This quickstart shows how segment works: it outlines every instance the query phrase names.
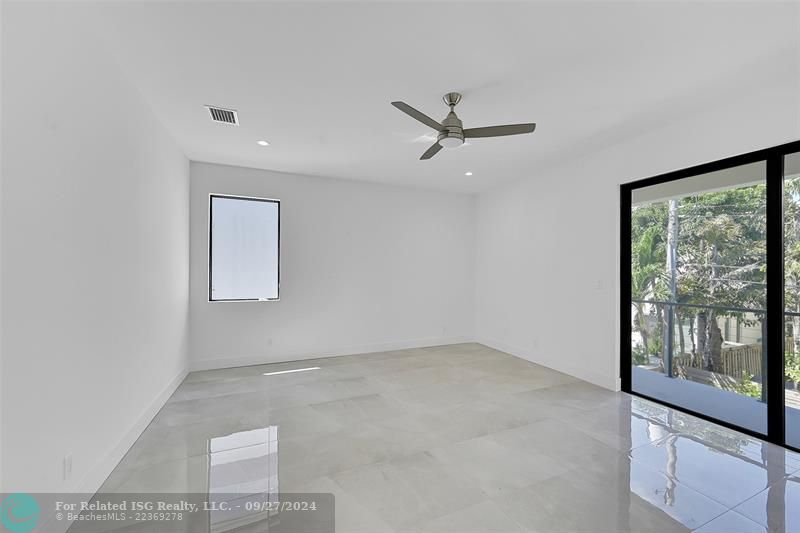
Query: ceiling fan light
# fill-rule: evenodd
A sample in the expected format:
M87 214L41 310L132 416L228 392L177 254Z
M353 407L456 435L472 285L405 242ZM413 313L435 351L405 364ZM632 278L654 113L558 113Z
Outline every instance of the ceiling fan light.
M452 137L448 136L443 138L438 141L440 145L445 148L454 148L462 145L464 141L461 138L452 136Z

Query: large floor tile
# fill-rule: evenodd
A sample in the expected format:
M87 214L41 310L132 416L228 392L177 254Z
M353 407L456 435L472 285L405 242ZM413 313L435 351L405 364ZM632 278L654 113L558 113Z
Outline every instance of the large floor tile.
M432 520L452 513L467 506L477 504L487 499L480 489L467 483L455 473L440 463L429 454L421 453L387 462L355 469L337 474L331 477L348 494L378 515L384 522L397 529L415 529Z
M484 376L482 372L471 369L467 366L430 365L390 372L384 372L370 376L371 380L378 384L382 391L401 390L433 385L464 383L474 383Z
M759 524L768 528L770 532L792 533L800 531L800 477L793 475L781 479L734 509L734 510Z
M375 420L398 417L406 413L406 408L396 399L380 394L369 394L314 404L308 406L311 410L344 427L360 421Z
M443 383L444 384L429 385L385 393L386 395L400 402L406 409L420 413L434 411L443 411L458 405L487 398L468 385Z
M575 427L559 420L548 418L515 428L493 434L491 439L508 449L514 450L520 453L546 457L554 463L570 469L590 467L597 463L601 463L617 456L619 452L615 449Z
M99 492L104 493L207 493L209 488L209 455L203 455L184 459L177 459L143 467L123 468L118 467L109 476L101 488Z
M336 533L393 533L395 530L378 517L372 510L364 506L360 500L350 494L328 477L314 479L291 489L297 493L329 493L334 495L335 503Z
M519 409L509 409L505 406L481 400L456 405L444 410L435 410L412 415L413 420L423 427L427 433L435 438L435 442L442 444L447 444L507 430L525 425L544 418L534 411Z
M619 393L612 392L584 382L571 382L557 384L517 393L500 395L489 395L486 400L506 405L513 409L520 408L536 411L540 415L552 418L569 419L577 415L602 407L608 409L617 409L625 400L626 396Z
M607 462L592 470L580 469L541 482L521 490L508 491L494 499L502 510L528 531L575 531L612 532L635 531L669 532L687 531L703 525L725 512L726 508L684 485L675 482L662 474L632 462L621 452L614 462Z
M729 511L694 531L697 533L774 533L775 530L770 530L734 511Z
M263 427L263 424L249 422L246 416L214 418L207 422L199 422L178 426L152 426L145 431L134 444L123 459L122 464L129 468L141 468L161 462L209 454L209 443L211 439L241 431Z
M577 412L571 416L563 419L563 422L572 426L584 433L620 451L626 451L661 440L672 432L669 427L664 425L661 420L661 415L666 413L668 409L634 397L630 397L630 401L624 400L617 409L594 409L583 412Z
M524 488L540 481L566 473L569 468L566 464L557 462L545 454L527 453L498 443L493 435L488 435L433 449L428 452L443 464L449 466L452 471L458 471L475 486L480 487L483 492L490 496L496 495L510 489Z
M361 466L384 462L400 456L404 453L418 451L414 448L415 442L410 438L406 439L400 431L392 433L377 430L367 422L354 428L348 428L335 433L303 438L280 440L279 462L282 485L293 486L305 483L315 478L331 475Z
M461 533L520 533L524 531L522 527L508 517L494 502L488 500L455 511L422 524L415 530L421 533L442 533L446 532Z
M782 478L788 473L785 464L763 462L727 449L716 447L706 441L680 434L675 434L653 444L637 448L630 452L632 458L700 492L729 507L734 507L760 492L771 483Z
M110 476L101 490L109 492L180 492L211 493L222 491L283 493L310 492L332 493L336 499L337 531L363 533L473 531L518 532L664 532L697 530L703 532L800 531L798 476L800 455L705 421L629 395L611 392L550 369L477 344L461 344L190 373ZM170 532L144 525L130 531Z

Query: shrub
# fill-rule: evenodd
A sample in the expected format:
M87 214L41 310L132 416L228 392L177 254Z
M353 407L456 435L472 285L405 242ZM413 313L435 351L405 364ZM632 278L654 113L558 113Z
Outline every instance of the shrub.
M745 372L742 377L742 381L738 383L734 388L735 392L754 398L760 399L762 394L762 388L760 384L753 381L753 375Z
M785 377L787 381L791 381L796 383L800 383L800 358L797 354L785 353Z

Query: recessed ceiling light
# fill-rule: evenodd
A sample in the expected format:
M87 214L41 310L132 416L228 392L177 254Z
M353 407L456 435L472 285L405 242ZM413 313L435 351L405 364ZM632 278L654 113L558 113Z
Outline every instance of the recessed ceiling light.
M465 176L472 176L473 174L474 173L470 171L466 171L468 172L465 172Z
M258 145L263 146L269 146L270 144L268 141L264 140L258 140L257 143Z

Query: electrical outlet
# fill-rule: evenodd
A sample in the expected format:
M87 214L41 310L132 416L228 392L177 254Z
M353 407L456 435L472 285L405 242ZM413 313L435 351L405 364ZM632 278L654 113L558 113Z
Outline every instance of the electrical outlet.
M72 468L73 458L71 453L63 457L62 464L62 471L63 477L62 475L64 481L71 479L72 473Z

